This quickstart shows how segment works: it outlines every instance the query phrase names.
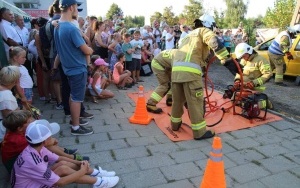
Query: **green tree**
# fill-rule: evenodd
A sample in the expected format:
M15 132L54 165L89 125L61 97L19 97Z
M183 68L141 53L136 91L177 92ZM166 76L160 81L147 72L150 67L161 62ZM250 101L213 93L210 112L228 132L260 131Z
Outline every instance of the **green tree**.
M194 24L194 20L198 18L203 14L203 10L202 1L200 0L189 0L189 4L184 6L184 8L183 13L179 15L179 19L183 19L185 20L184 24L186 25L193 26Z
M159 21L160 23L162 16L163 15L159 12L154 12L154 14L150 16L150 20L151 26L155 20Z
M106 18L110 19L112 20L114 15L118 14L120 14L118 13L123 14L123 12L119 6L117 4L113 3L110 7L107 13L106 14Z
M144 21L145 17L143 16L133 16L135 17L130 16L126 16L124 20L125 20L125 24L126 28L134 28L144 26Z
M242 1L244 0L225 0L225 1L227 8L225 11L224 22L224 27L229 28L234 28L238 27L239 23L244 20L245 16L247 12L247 8L248 2L246 4Z
M275 28L279 28L282 30L284 30L290 23L294 12L294 8L296 6L296 0L276 0L274 4L274 8L273 9L269 8L267 9L266 14L263 20L267 27ZM289 8L292 7L293 7L293 8Z
M175 15L172 11L173 7L171 6L169 7L165 7L163 12L162 15L165 19L167 24L171 26L172 26L178 23L178 17L175 17Z
M214 18L217 26L222 29L222 28L226 28L223 26L225 26L224 19L224 13L223 11L219 13L215 8L214 11Z

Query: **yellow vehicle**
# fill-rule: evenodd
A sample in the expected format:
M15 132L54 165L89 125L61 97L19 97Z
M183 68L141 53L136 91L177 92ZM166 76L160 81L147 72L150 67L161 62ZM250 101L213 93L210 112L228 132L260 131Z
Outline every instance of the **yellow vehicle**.
M298 77L299 75L300 77L300 35L297 35L296 38L292 39L293 43L291 49L290 47L290 51L294 58L294 60L288 60L285 55L284 57L286 64L286 70L285 75ZM272 38L254 47L254 50L258 52L258 54L259 54L268 59L269 59L268 56L267 51L268 53L268 49L274 39L275 38Z

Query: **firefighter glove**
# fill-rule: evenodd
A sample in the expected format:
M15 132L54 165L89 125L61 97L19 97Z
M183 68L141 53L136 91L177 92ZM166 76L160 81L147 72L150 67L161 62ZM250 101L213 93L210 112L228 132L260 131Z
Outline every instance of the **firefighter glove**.
M255 86L253 82L251 81L249 82L247 82L245 86L250 89L253 90Z
M286 55L288 60L294 60L294 59L293 55L289 52L287 52Z

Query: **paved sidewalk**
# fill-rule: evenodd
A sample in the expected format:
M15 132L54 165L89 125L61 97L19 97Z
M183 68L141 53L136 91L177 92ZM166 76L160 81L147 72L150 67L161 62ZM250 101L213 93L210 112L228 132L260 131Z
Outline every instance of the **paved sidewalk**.
M153 121L147 126L130 124L127 118L134 114L135 103L127 97L126 92L137 92L139 88L135 87L126 91L120 91L111 86L116 95L114 99L102 100L98 104L92 103L90 99L85 102L87 112L92 113L96 116L88 124L93 127L95 134L88 136L74 136L70 134L69 118L65 117L62 110L56 110L54 105L44 103L40 101L35 101L35 105L43 111L43 117L51 122L58 122L61 126L61 131L57 136L60 145L70 148L79 148L80 154L89 156L92 166L99 165L105 169L116 171L121 178L117 188L142 188L146 187L159 188L195 188L199 187L211 147L211 140L172 142L163 134ZM219 135L222 139L227 188L280 188L299 187L300 183L300 124L286 119L282 121L270 123L253 128L227 133L223 133ZM142 83L146 91L152 90L157 86L155 76L142 77L146 82ZM0 163L0 186L8 187L8 176L2 163ZM90 187L90 186L77 185L77 187ZM66 187L76 187L74 184Z

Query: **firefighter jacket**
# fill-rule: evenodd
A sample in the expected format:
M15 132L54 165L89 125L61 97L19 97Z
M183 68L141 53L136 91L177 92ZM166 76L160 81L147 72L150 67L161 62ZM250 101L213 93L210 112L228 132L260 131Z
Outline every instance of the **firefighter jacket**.
M244 66L243 71L243 80L245 83L251 81L253 82L255 86L255 90L263 90L266 88L262 87L261 87L264 83L272 77L272 73L273 74L271 70L269 61L262 56L258 54L254 51L254 53L250 55L250 56L247 62L243 59L242 58L240 64ZM238 73L235 78L235 80L238 79L240 79L240 75Z
M229 53L220 41L217 36L214 32L207 28L202 27L197 29L196 29L191 32L184 38L182 40L179 46L179 48L174 55L173 59L172 74L172 82L177 82L179 83L192 81L199 80L202 75L202 71L201 67L206 67L206 60L208 56L211 48L213 50L218 59L223 60L229 57Z
M291 48L292 42L290 36L287 31L282 31L277 35L271 44L268 49L269 52L276 55L282 55L282 57L285 53L289 52L290 46Z
M165 50L161 52L153 58L152 63L151 61L151 66L159 70L162 70L171 71L173 58L174 55L177 50L178 49L173 49L169 50Z

